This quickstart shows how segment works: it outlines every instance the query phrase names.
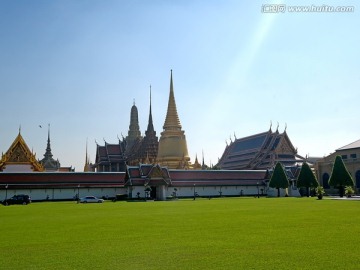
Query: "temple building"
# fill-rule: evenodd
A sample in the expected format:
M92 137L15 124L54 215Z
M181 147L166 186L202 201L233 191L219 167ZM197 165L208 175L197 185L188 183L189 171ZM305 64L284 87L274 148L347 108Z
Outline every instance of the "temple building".
M2 154L2 157L0 161L0 172L41 172L45 171L43 165L36 159L36 155L30 150L26 143L21 134L21 130L19 128L19 133L5 154Z
M285 130L283 133L279 133L278 129L273 133L270 127L269 131L238 139L236 139L228 145L228 143L223 154L216 166L221 169L228 170L228 169L233 170L260 170L273 168L277 162L281 162L285 166L294 166L299 163L301 164L305 159L297 154L297 150L291 142Z
M186 169L190 166L189 162L190 158L188 154L187 144L186 140L185 133L182 129L178 115L175 101L173 85L172 71L171 69L170 88L169 98L167 112L165 122L163 126L163 131L160 138L157 157L157 163L161 164L162 166L166 166L171 169Z
M151 102L151 85L150 88L150 102L149 117L147 129L145 132L145 135L141 140L139 139L135 142L132 149L132 153L127 158L127 165L136 165L140 163L147 164L154 164L156 161L158 150L158 137L156 136L156 132L153 125L152 113ZM140 138L142 137L137 137Z
M93 171L100 172L125 172L126 168L125 142L119 140L118 144L110 144L105 141L105 145L101 146L96 143L96 154L95 163L93 166ZM86 163L88 163L88 157L86 157Z

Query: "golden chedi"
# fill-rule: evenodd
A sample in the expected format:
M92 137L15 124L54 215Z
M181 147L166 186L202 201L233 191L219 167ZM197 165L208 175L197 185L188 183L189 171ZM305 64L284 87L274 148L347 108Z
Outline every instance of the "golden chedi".
M173 87L172 70L171 71L170 86L170 90L167 113L165 121L159 142L158 152L157 159L157 163L161 164L162 166L166 166L171 169L187 169L189 165L190 158L188 154L187 144L186 140L185 133L182 129L178 115L175 100Z

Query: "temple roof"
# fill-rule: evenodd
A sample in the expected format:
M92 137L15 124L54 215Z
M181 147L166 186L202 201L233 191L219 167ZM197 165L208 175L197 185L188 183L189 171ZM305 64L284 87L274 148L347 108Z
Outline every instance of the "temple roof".
M278 160L285 165L293 165L304 158L297 155L297 151L292 144L286 132L280 133L277 131L273 132L271 130L261 133L238 139L226 146L224 153L219 161L218 166L223 169L265 169L273 167Z
M127 166L127 171L126 178L127 180L126 185L155 185L164 184L168 185L172 183L170 178L168 169L159 165L144 164L140 164L137 166Z
M97 165L103 164L116 163L125 161L125 158L123 146L120 140L118 144L110 144L106 142L104 146L101 146L97 144L96 155L96 161Z
M267 170L171 170L169 171L172 183L172 186L217 186L258 185L265 185L265 181L269 179L269 175Z
M33 171L40 171L40 172L44 171L44 167L36 160L36 155L32 153L26 143L21 134L19 129L19 132L17 136L6 153L2 155L2 157L0 161L0 169L1 171L5 165L6 167L6 164L29 164L33 167Z
M71 172L33 172L29 173L0 173L0 187L2 184L6 184L10 187L15 184L18 189L21 185L21 188L37 188L71 187L75 188L80 186L81 187L123 187L125 183L125 172L105 172L97 173L91 172L87 173Z

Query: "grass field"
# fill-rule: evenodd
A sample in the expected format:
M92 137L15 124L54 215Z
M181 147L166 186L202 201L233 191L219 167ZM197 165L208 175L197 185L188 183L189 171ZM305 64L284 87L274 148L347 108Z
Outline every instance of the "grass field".
M73 202L45 203L36 203L26 206L18 206L0 207L0 269L359 269L358 254L360 229L360 201L338 200L307 198L222 198L209 200L184 200L164 202L108 202L101 204L77 204Z

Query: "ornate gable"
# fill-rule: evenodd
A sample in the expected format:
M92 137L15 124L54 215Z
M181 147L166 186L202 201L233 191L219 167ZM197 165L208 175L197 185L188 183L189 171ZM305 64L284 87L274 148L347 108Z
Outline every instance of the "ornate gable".
M35 155L31 152L20 133L20 131L18 135L6 153L2 155L2 157L0 161L0 170L2 171L6 164L28 164L32 166L33 171L44 171L44 169L42 165L37 161Z
M148 175L147 174L147 178L151 179L158 178L165 178L163 172L160 167L159 165L156 165L152 167Z
M146 185L155 185L153 186L160 185L164 185L162 184L168 185L172 182L171 181L162 169L159 164L152 166L151 170L149 172L146 176Z
M288 137L286 133L285 132L282 136L278 145L276 148L275 152L279 154L283 153L290 154L296 154L296 149L294 149L294 148Z

